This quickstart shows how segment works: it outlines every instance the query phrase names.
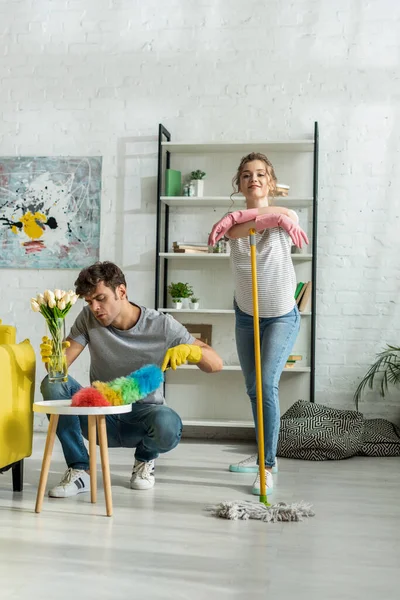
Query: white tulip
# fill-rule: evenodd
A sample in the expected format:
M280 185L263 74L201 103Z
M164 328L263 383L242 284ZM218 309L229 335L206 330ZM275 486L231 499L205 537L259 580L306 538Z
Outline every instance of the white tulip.
M49 301L50 295L51 294L53 293L48 289L47 288L44 292L43 296L46 303Z
M36 300L35 298L31 298L31 302L30 300L32 310L35 312L40 312L40 308L39 304Z
M56 301L54 295L52 295L48 301L48 307L50 308L54 308L56 305Z
M66 292L62 299L65 303L65 305L68 305L70 303L71 297L69 292Z
M71 297L70 301L71 305L75 304L77 301L79 297L74 292L73 295Z
M57 301L57 306L60 310L64 310L66 307L66 303L64 299L64 298L61 299Z
M45 304L45 300L43 294L38 294L36 300L39 305Z
M59 289L55 289L54 291L54 295L56 299L57 300L61 300L65 292L64 291Z

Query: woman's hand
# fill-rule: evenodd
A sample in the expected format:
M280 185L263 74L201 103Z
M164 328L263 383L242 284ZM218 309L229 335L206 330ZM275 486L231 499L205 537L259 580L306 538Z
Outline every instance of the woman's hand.
M303 244L303 242L308 245L309 241L305 232L289 217L283 214L277 215L270 215L267 214L258 216L255 220L256 231L261 231L265 229L278 226L284 229L288 233L292 240L293 244L301 249Z
M257 216L259 214L258 209L248 209L246 210L241 210L230 213L226 215L215 224L209 236L208 245L213 246L235 225L239 223L242 223L254 220Z

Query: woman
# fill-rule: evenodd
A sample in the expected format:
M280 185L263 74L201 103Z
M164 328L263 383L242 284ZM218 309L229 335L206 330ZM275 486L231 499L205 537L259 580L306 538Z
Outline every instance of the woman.
M296 279L291 257L292 242L301 248L304 241L308 245L308 238L298 225L298 216L291 210L281 207L269 206L269 197L275 194L277 180L271 162L261 153L252 153L242 159L233 183L246 199L247 210L233 212L226 215L214 226L209 238L209 245L215 245L223 236L228 239L231 251L231 264L234 276L234 303L236 322L235 333L238 356L245 379L247 393L250 398L257 437L256 389L251 272L249 231L253 227L256 231L257 269L260 325L265 456L267 494L271 494L273 487L272 472L277 472L276 455L280 422L278 387L281 374L299 331L300 317L294 297ZM258 472L252 490L253 494L259 495L260 489L257 454L229 467L232 472Z

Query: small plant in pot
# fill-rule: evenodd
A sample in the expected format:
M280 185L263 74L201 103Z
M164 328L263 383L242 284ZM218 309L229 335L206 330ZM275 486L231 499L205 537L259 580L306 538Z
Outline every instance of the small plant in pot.
M199 298L192 296L190 299L190 308L194 310L198 310L199 308Z
M194 192L194 196L198 197L202 197L204 193L204 182L203 180L206 175L205 171L197 170L196 171L192 171L190 175L191 185L193 186Z
M193 288L187 283L178 282L176 283L171 282L168 287L168 292L170 295L175 308L180 310L182 307L182 300L192 297L193 293Z

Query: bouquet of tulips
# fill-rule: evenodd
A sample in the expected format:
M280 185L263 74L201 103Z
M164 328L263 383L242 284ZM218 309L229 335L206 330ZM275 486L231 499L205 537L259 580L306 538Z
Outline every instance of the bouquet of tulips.
M65 349L70 343L64 342L65 334L65 324L64 320L72 306L77 301L78 297L72 290L67 291L56 289L53 291L47 290L42 294L38 294L35 298L31 298L31 307L34 312L40 312L45 318L51 339L46 336L42 338L41 351L43 361L47 363L50 382L60 381L66 381L67 375L67 369L65 357Z

